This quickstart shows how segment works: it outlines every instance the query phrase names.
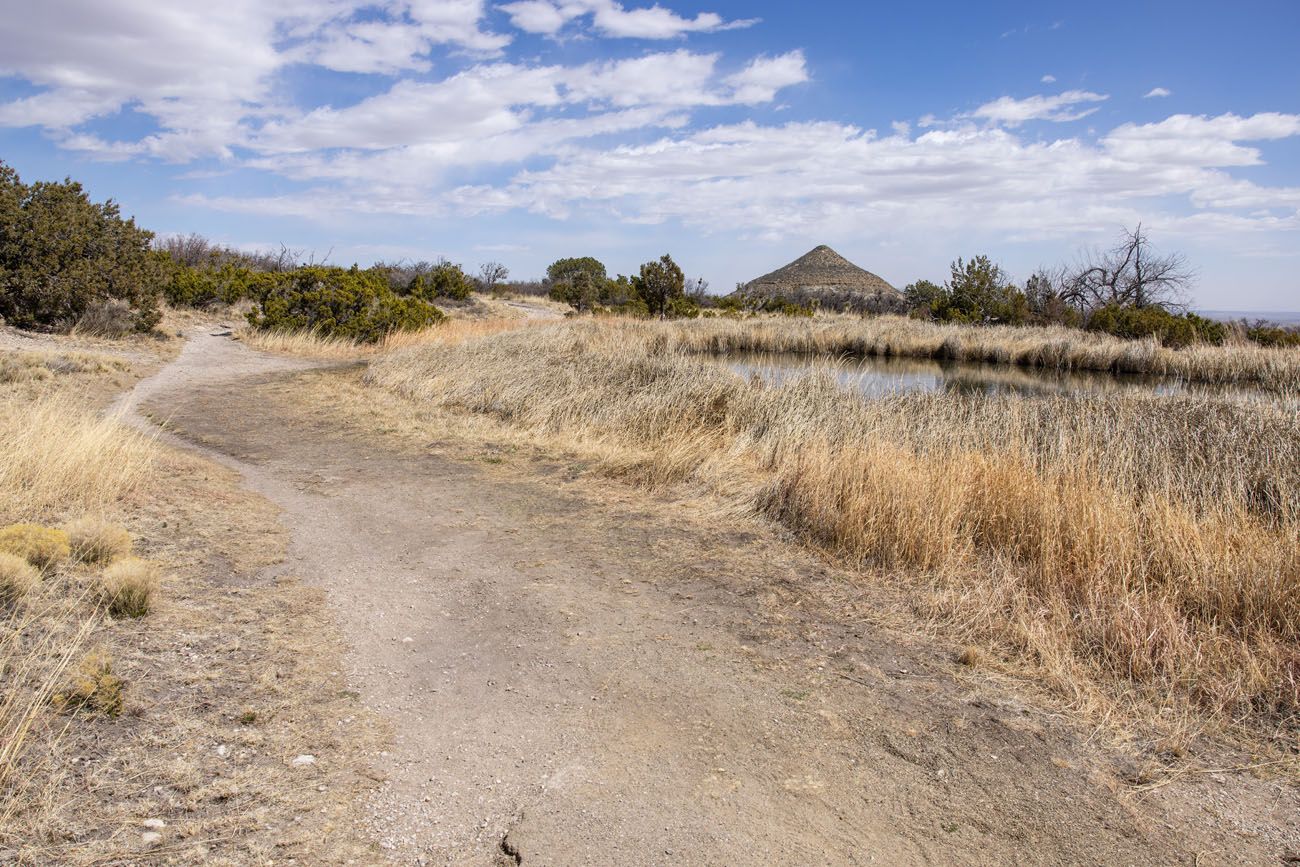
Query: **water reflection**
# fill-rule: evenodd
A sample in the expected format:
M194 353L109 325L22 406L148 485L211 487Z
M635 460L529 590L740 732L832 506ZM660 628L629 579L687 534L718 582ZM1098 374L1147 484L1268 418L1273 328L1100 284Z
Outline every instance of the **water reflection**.
M1004 365L910 358L830 358L797 354L733 353L716 359L738 374L776 384L823 369L832 374L841 385L873 398L908 392L947 392L982 395L1010 394L1042 396L1133 393L1163 395L1206 394L1238 400L1290 404L1293 400L1270 392L1239 386L1219 386L1150 376L1084 371L1060 371Z

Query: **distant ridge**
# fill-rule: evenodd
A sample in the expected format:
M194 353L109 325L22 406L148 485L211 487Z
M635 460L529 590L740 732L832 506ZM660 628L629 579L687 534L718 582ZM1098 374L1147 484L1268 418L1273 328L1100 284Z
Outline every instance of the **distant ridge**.
M1214 310L1205 309L1197 311L1202 316L1221 321L1235 321L1243 319L1252 322L1256 320L1264 320L1281 325L1300 325L1300 311L1248 311Z

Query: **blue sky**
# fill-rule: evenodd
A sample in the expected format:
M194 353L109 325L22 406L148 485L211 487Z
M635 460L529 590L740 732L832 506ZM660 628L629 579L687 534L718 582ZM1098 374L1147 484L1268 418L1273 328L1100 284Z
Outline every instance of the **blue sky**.
M986 252L1021 280L1036 266L1067 262L1141 220L1162 249L1183 251L1199 273L1193 299L1201 308L1300 310L1300 3L1287 2L895 3L708 2L616 0L395 0L385 3L332 0L186 2L46 0L11 5L0 25L0 156L29 180L71 175L160 233L199 232L236 247L298 247L337 263L445 256L468 267L498 259L518 278L536 276L561 255L596 255L624 274L664 252L723 291L825 242L899 286L919 278L942 279L952 258Z

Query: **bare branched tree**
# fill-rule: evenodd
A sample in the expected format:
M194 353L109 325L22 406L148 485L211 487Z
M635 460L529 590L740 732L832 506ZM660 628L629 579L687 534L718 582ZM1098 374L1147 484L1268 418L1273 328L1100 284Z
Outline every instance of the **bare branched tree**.
M685 284L685 295L689 298L702 306L707 306L710 299L708 291L709 285L708 281L702 277L698 277L687 280Z
M1125 229L1118 244L1107 252L1091 251L1063 282L1062 297L1072 305L1085 310L1112 304L1138 308L1155 306L1177 309L1181 308L1194 275L1181 253L1158 255L1141 224L1132 230Z
M492 261L481 264L479 272L479 281L481 290L490 292L495 290L496 286L507 278L509 274L508 267L498 262Z
M160 236L154 240L153 245L155 249L168 253L174 261L189 267L197 267L209 264L222 249L204 237L195 233L187 235Z

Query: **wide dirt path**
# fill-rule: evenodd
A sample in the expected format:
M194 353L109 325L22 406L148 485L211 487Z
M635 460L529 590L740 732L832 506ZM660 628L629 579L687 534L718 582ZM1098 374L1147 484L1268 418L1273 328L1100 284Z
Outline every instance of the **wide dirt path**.
M292 536L290 560L277 569L325 588L351 647L348 676L365 702L391 725L392 745L372 763L383 782L363 809L379 860L437 864L1143 864L1276 863L1292 795L1243 816L1230 805L1192 812L1191 801L1161 793L1134 802L1071 728L962 673L946 652L842 615L854 601L850 584L753 521L705 521L675 514L673 505L623 487L574 480L566 466L496 467L405 449L293 407L294 376L309 364L257 354L230 339L196 332L177 361L141 386L125 404L171 424L179 436L242 471L248 485L279 505ZM813 587L845 597L842 610L814 600Z

